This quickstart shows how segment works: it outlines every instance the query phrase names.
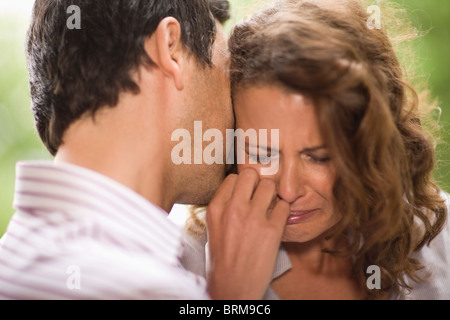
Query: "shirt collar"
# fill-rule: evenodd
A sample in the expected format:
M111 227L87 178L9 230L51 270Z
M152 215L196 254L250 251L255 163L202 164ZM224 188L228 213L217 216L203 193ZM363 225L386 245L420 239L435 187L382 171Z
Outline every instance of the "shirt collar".
M113 237L128 237L129 243L146 251L152 252L162 260L172 264L179 264L181 253L181 228L168 219L168 213L159 208L131 189L97 172L71 164L63 163L56 164L50 161L34 161L30 162L19 162L16 167L16 186L14 200L14 209L19 210L31 210L37 212L47 212L62 211L73 219L78 219L82 216L94 219L110 230L115 230Z
M278 253L276 262L272 279L273 280L280 276L292 268L292 264L289 257L287 252L283 246L284 245L281 245Z

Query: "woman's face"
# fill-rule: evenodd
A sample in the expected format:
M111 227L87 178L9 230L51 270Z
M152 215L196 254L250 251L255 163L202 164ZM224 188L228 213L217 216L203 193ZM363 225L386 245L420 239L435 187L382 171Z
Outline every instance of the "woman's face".
M274 180L277 186L278 197L290 204L291 215L288 219L282 241L289 242L306 242L314 239L335 225L340 218L333 208L332 191L335 178L335 169L326 146L321 136L314 107L309 100L302 95L288 92L276 86L265 86L263 87L251 87L239 91L234 98L237 129L261 132L261 129L266 129L268 139L258 139L255 146L248 138L243 148L236 153L245 152L245 164L238 164L238 172L246 167L253 167L261 173L260 169L270 167L269 163L260 160L258 156L261 150L267 150L272 162L278 161L278 171L271 175L261 175L261 178L266 178ZM279 141L273 141L271 133L274 129L279 131ZM258 163L250 165L250 159L258 157Z

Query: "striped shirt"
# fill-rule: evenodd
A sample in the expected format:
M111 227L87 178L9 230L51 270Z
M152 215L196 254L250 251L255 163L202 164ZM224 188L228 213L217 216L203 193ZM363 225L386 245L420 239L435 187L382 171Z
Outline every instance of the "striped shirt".
M125 300L133 299L172 300L209 300L204 279L182 268L180 261L182 253L182 229L167 218L168 214L128 188L111 179L93 171L70 164L54 164L50 162L22 162L17 164L16 187L14 201L15 212L8 226L7 231L0 241L0 299L51 300L80 299Z

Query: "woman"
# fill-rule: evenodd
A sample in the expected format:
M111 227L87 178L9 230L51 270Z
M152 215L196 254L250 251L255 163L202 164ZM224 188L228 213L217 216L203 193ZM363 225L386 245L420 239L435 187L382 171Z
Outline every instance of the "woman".
M259 170L265 167L258 150L271 149L276 150L279 166L277 174L265 177L276 181L278 198L289 203L291 212L286 224L274 276L265 299L450 299L450 228L444 194L432 180L434 164L434 144L424 127L419 108L424 106L415 90L406 81L392 45L385 31L368 27L369 16L358 1L283 0L276 3L234 27L229 43L231 54L231 83L237 129L279 129L279 143L275 146L261 145L245 147L246 164L238 165L238 172L249 165ZM208 266L199 262L198 251L188 251L183 259L187 267L199 273L207 273ZM193 248L204 248L201 238ZM250 164L250 158L258 159L258 164ZM202 222L194 214L193 221Z

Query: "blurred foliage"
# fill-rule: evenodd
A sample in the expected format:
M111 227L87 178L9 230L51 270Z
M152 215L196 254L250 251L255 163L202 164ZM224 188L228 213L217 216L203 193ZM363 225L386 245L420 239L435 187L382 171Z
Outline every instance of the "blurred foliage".
M0 180L1 184L0 201L0 237L4 232L13 212L12 204L14 187L15 165L17 161L31 159L50 159L49 154L42 145L35 132L30 107L26 66L24 55L24 40L29 21L30 7L28 12L24 15L13 12L0 12ZM438 147L438 166L435 176L442 187L448 191L450 190L450 146L445 144L450 142L450 92L447 88L450 83L450 7L448 0L409 0L405 1L397 0L409 13L415 27L420 31L427 31L424 35L415 45L416 54L418 59L416 67L418 72L427 79L433 96L437 98L442 111L441 122L441 143ZM240 18L250 13L262 1L231 0L234 18L225 27L229 31L234 23Z
M439 185L446 191L450 192L450 91L448 87L450 80L450 3L446 0L431 0L427 1L413 0L396 0L395 2L405 9L413 24L420 36L413 44L415 58L414 63L415 71L422 81L427 82L432 98L436 99L440 110L440 115L437 111L434 118L439 119L439 130L437 133L438 142L437 149L437 162L435 174L435 178ZM405 61L409 57L403 57Z
M30 159L44 159L49 158L48 154L35 133L32 115L30 111L30 103L25 59L24 54L24 41L28 19L21 14L11 13L0 14L0 142L0 180L1 184L0 201L0 236L4 233L7 224L13 212L12 204L13 198L16 161Z

